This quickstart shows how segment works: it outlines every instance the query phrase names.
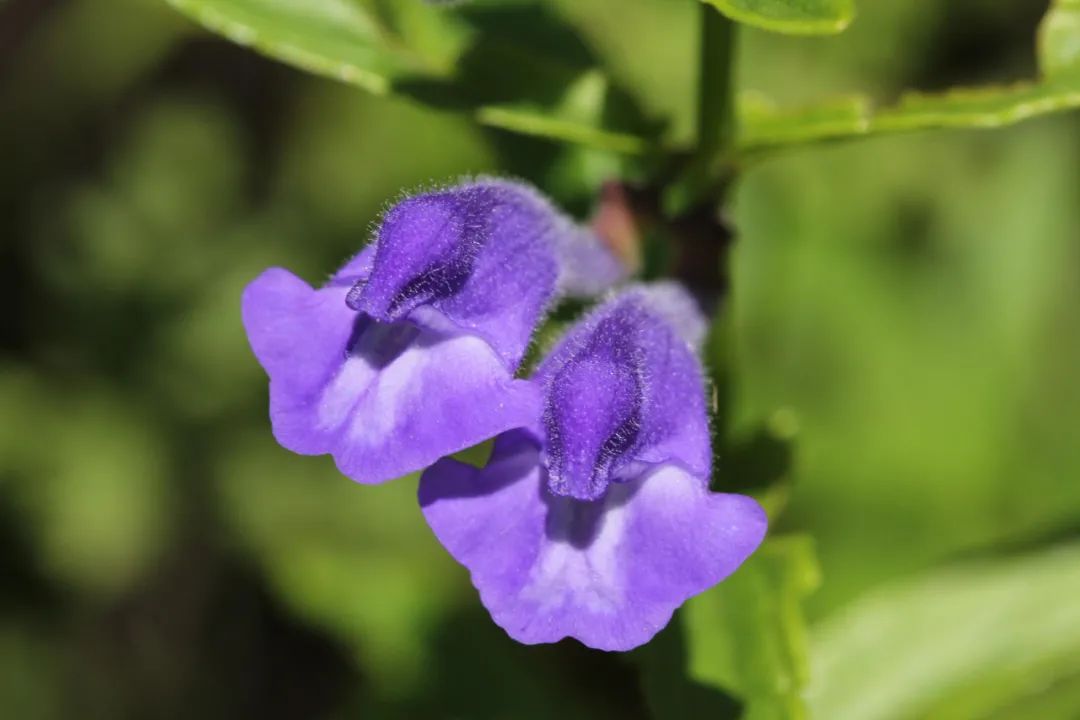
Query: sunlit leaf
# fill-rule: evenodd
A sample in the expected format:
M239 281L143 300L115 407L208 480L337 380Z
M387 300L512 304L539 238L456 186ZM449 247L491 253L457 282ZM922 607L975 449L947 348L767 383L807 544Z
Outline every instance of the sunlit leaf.
M831 34L840 32L848 26L854 17L854 0L703 0L736 21L778 32L792 34Z
M1063 72L1072 72L1080 67L1080 0L1055 0L1040 26L1038 48L1040 69L1046 76L1053 76Z
M191 16L209 29L239 44L248 46L308 71L337 78L376 93L386 93L393 81L412 72L435 71L425 67L422 60L387 42L373 13L348 0L167 0L175 7Z
M624 153L643 153L656 126L645 123L627 94L611 84L590 49L545 6L491 3L439 8L418 1L363 4L342 0L167 0L211 31L301 69L350 83L377 94L400 93L430 105L472 113L479 122L502 129Z
M1080 604L1073 601L1080 592L1080 545L1075 544L1010 559L978 562L938 571L875 592L814 631L814 679L809 698L816 717L870 720L900 720L929 717L958 718L1018 717L1009 710L1035 699L1048 706L1059 705L1054 714L1020 715L1024 717L1075 717L1079 707L1075 685L1080 665ZM1059 684L1063 697L1049 698Z

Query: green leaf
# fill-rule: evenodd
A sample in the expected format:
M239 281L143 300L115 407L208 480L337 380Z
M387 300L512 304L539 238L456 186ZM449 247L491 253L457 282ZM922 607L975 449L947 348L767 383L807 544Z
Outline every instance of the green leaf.
M468 112L484 125L629 154L646 152L658 126L644 119L628 95L610 81L590 49L546 7L511 3L477 3L455 8L436 7L417 1L357 3L351 0L166 0L210 30L300 69L350 83L377 94L400 93L434 106Z
M1034 718L1041 720L1075 720L1080 704L1080 672L1071 677L1054 683L1043 691L1036 694L1019 697L1016 701L998 709L986 716L986 720L1030 720Z
M1039 65L1041 72L1050 78L1062 72L1069 72L1080 68L1080 0L1055 0L1040 26L1038 39Z
M877 591L814 631L814 681L809 696L815 716L826 718L859 718L863 720L898 720L910 718L1076 717L1080 658L1080 605L1074 601L1080 591L1080 543L1019 557L971 563L938 571ZM1048 707L1058 706L1057 712L1031 715L1013 712L1035 700ZM1047 697L1058 688L1064 694L1059 698Z
M1038 84L1018 84L1010 87L958 88L939 94L912 93L904 96L898 105L878 112L870 121L868 131L872 133L942 127L974 127L991 128L1014 124L1025 119L1080 106L1080 83L1059 82L1050 79Z
M793 109L781 109L762 95L755 93L745 93L739 99L739 113L742 130L738 142L744 148L774 145L806 143L831 138L862 134L868 131L870 122L871 104L867 98L856 96L837 98L818 105Z
M769 540L736 573L712 590L690 600L680 612L677 622L641 653L646 692L656 718L687 717L741 718L745 720L795 720L807 717L801 695L809 676L808 651L800 601L820 584L820 574L810 539L800 535Z
M1039 59L1041 75L1039 79L1007 86L991 86L976 88L956 88L940 93L906 93L895 106L875 110L867 97L850 96L803 108L781 109L759 96L740 97L740 130L738 143L741 149L751 151L816 141L936 128L992 128L1006 126L1037 116L1080 107L1080 0L1055 0L1042 22L1039 31Z
M753 496L766 511L771 523L775 523L783 513L789 502L794 482L793 469L795 450L795 439L798 433L798 418L790 408L779 408L765 422L734 440L721 436L714 439L714 467L721 469L714 480L713 489L719 492L734 492Z
M733 20L776 32L791 34L834 34L843 31L854 18L854 0L702 0L717 8Z
M207 28L236 42L311 72L337 78L378 94L387 93L394 80L416 72L424 73L425 68L420 58L388 43L373 12L349 0L166 0L174 7L192 17Z
M1053 78L1038 84L1021 83L1006 87L962 88L934 94L912 92L904 95L897 105L873 112L868 98L848 97L820 105L794 109L780 109L757 98L742 101L743 129L739 141L741 149L748 151L827 140L938 128L994 128L1008 126L1030 118L1080 107L1080 82Z
M590 71L581 76L565 90L553 112L528 103L483 106L477 110L477 118L484 124L529 135L543 137L581 144L600 149L629 154L640 154L648 151L648 144L644 138L628 133L601 129L594 120L603 113L610 88L607 79L599 71Z

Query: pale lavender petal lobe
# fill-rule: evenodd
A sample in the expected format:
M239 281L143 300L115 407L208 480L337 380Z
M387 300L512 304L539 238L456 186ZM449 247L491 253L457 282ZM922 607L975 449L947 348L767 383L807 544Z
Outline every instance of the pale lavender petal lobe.
M300 278L281 268L270 268L247 286L242 297L242 318L252 350L270 378L270 414L275 437L286 449L305 454L320 454L330 451L330 439L326 433L320 432L312 421L323 398L326 386L341 369L356 317L344 304L345 288L332 288L316 291Z
M555 249L559 264L558 289L560 296L587 298L599 295L625 280L627 276L627 269L618 258L597 234L586 228L575 225L564 217L561 222L563 229L555 235Z
M672 465L626 483L612 486L602 500L585 502L550 494L536 440L523 430L501 435L490 463L481 470L446 458L425 472L420 482L420 502L429 525L454 558L466 566L492 618L515 639L527 644L553 642L570 636L595 649L627 650L645 643L668 622L674 610L689 597L710 588L735 570L762 540L767 525L763 511L752 499L736 495L710 494L699 479Z
M526 381L513 379L501 359L483 339L467 334L451 335L404 322L381 323L348 308L344 301L348 287L330 285L317 291L287 271L272 268L248 286L242 299L242 313L249 340L257 358L270 376L270 414L275 438L286 448L302 454L332 454L343 473L358 482L377 483L425 468L437 459L483 441L506 430L533 423L539 404L536 387Z

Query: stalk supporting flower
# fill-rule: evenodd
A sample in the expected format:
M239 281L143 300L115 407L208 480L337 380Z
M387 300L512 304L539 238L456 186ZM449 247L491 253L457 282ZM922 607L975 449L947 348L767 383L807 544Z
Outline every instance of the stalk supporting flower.
M332 454L342 472L358 482L377 483L422 469L442 457L534 420L541 400L534 384L513 378L535 328L557 293L575 293L581 285L567 258L612 282L619 276L613 257L592 237L571 223L533 189L520 183L486 179L408 198L388 210L371 245L350 261L318 290L284 269L270 268L246 288L242 302L243 321L254 353L270 377L270 412L275 437L284 447L302 454Z
M494 620L514 638L525 643L553 642L568 636L600 650L627 650L649 641L686 599L711 587L735 570L763 540L767 524L763 510L751 498L708 491L711 458L702 373L694 349L705 327L690 298L674 286L630 289L597 309L576 326L541 365L532 379L542 396L543 409L538 423L500 435L488 466L479 469L445 458L423 474L419 493L424 515L441 543L467 568Z

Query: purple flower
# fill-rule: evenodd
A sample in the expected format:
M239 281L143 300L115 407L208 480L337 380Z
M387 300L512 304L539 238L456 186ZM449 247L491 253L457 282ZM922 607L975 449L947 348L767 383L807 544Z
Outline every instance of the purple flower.
M269 268L246 288L242 301L243 321L254 353L270 377L270 414L275 437L285 448L301 454L332 454L342 472L358 482L379 483L424 468L438 459L535 420L540 400L535 384L513 378L534 330L555 296L593 292L621 277L617 262L591 235L571 223L535 191L521 183L484 179L404 199L387 212L372 244L340 269L323 288L315 289L285 269Z
M445 458L423 473L418 495L427 521L446 549L471 571L472 579L495 622L523 644L551 642L570 636L595 649L627 650L645 643L668 622L674 610L688 598L711 587L733 572L762 541L766 528L765 513L751 497L709 492L711 455L702 373L694 350L704 334L704 322L685 293L673 285L628 290L600 307L575 326L537 370L534 381L542 396L540 421L498 436L490 462L482 470Z

